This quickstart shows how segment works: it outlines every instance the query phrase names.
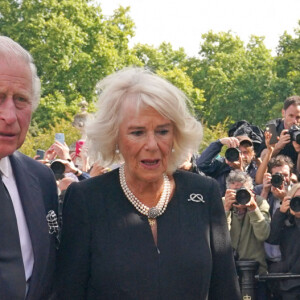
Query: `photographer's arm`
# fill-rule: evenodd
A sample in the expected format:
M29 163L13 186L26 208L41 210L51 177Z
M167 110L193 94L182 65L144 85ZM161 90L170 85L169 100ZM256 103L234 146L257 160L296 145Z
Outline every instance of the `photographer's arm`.
M263 157L262 161L257 170L255 180L256 184L262 184L264 175L267 171L267 167L268 163L272 156L274 149L274 145L270 145L270 142L269 144L272 135L270 132L266 131L265 134L265 140L266 146L265 153L263 156Z
M283 233L284 222L286 219L286 213L281 212L280 209L277 209L272 218L271 225L271 229L269 237L267 240L267 242L274 245L279 245L280 243L281 237L282 231Z
M258 241L264 241L269 237L270 231L270 224L271 220L269 212L269 205L266 200L258 196L256 196L260 204L256 207L256 209L252 211L248 211L248 212L250 219L250 223L253 229L254 234Z

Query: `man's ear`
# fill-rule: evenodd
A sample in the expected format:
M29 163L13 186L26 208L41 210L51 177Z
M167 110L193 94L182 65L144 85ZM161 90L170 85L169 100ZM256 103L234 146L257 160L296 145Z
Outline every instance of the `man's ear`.
M286 110L282 109L282 117L284 120L285 116L285 111Z

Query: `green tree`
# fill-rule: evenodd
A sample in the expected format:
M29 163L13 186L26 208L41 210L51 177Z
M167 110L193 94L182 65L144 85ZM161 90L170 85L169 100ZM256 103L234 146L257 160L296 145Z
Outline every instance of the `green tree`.
M300 19L298 22L298 27L294 29L295 37L293 37L286 32L280 37L279 44L277 48L276 66L276 70L279 78L289 87L285 92L285 97L294 94L300 94Z
M90 102L95 98L94 89L96 82L112 72L129 64L139 63L138 59L129 51L128 44L129 39L134 35L134 23L128 15L129 8L121 7L115 11L113 15L107 18L102 15L101 8L91 1L85 0L0 0L0 26L1 34L9 36L18 42L32 54L35 60L42 83L42 105L37 111L34 118L38 124L42 119L41 127L54 123L57 117L61 117L74 110L68 106L79 101L83 98Z
M188 67L187 73L192 76L194 85L200 89L204 90L204 95L206 100L204 110L205 114L205 118L209 125L215 125L227 119L230 123L243 119L261 126L268 120L270 111L278 100L274 95L273 88L276 84L278 80L273 70L274 66L274 61L269 50L265 46L263 37L252 36L246 47L239 37L233 35L230 31L226 32L214 33L210 31L202 36L203 41L200 47L200 60L193 58L185 65Z

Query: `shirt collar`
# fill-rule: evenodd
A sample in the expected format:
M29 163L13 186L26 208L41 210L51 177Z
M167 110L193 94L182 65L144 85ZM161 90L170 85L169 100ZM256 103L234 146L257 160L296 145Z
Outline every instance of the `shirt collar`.
M5 157L0 160L0 170L3 175L8 178L12 174L12 170L9 158L8 156Z

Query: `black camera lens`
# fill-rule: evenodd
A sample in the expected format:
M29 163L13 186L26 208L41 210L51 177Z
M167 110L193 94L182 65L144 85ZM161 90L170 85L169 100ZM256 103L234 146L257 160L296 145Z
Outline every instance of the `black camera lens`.
M54 174L56 179L58 180L59 179L63 178L63 175L65 171L65 168L64 164L58 161L53 161L50 166L50 167Z
M245 205L250 201L251 197L251 195L249 191L245 188L241 188L236 191L236 201L238 204Z
M274 187L279 188L281 187L284 180L284 176L280 173L277 173L273 174L271 179L271 183Z
M290 208L295 212L300 212L300 197L298 196L295 197L290 200Z
M239 160L239 156L240 150L236 148L228 148L225 153L225 158L230 162L234 162Z
M295 141L298 144L300 144L300 127L299 127L296 125L292 125L289 131L289 133L291 137L291 141Z

